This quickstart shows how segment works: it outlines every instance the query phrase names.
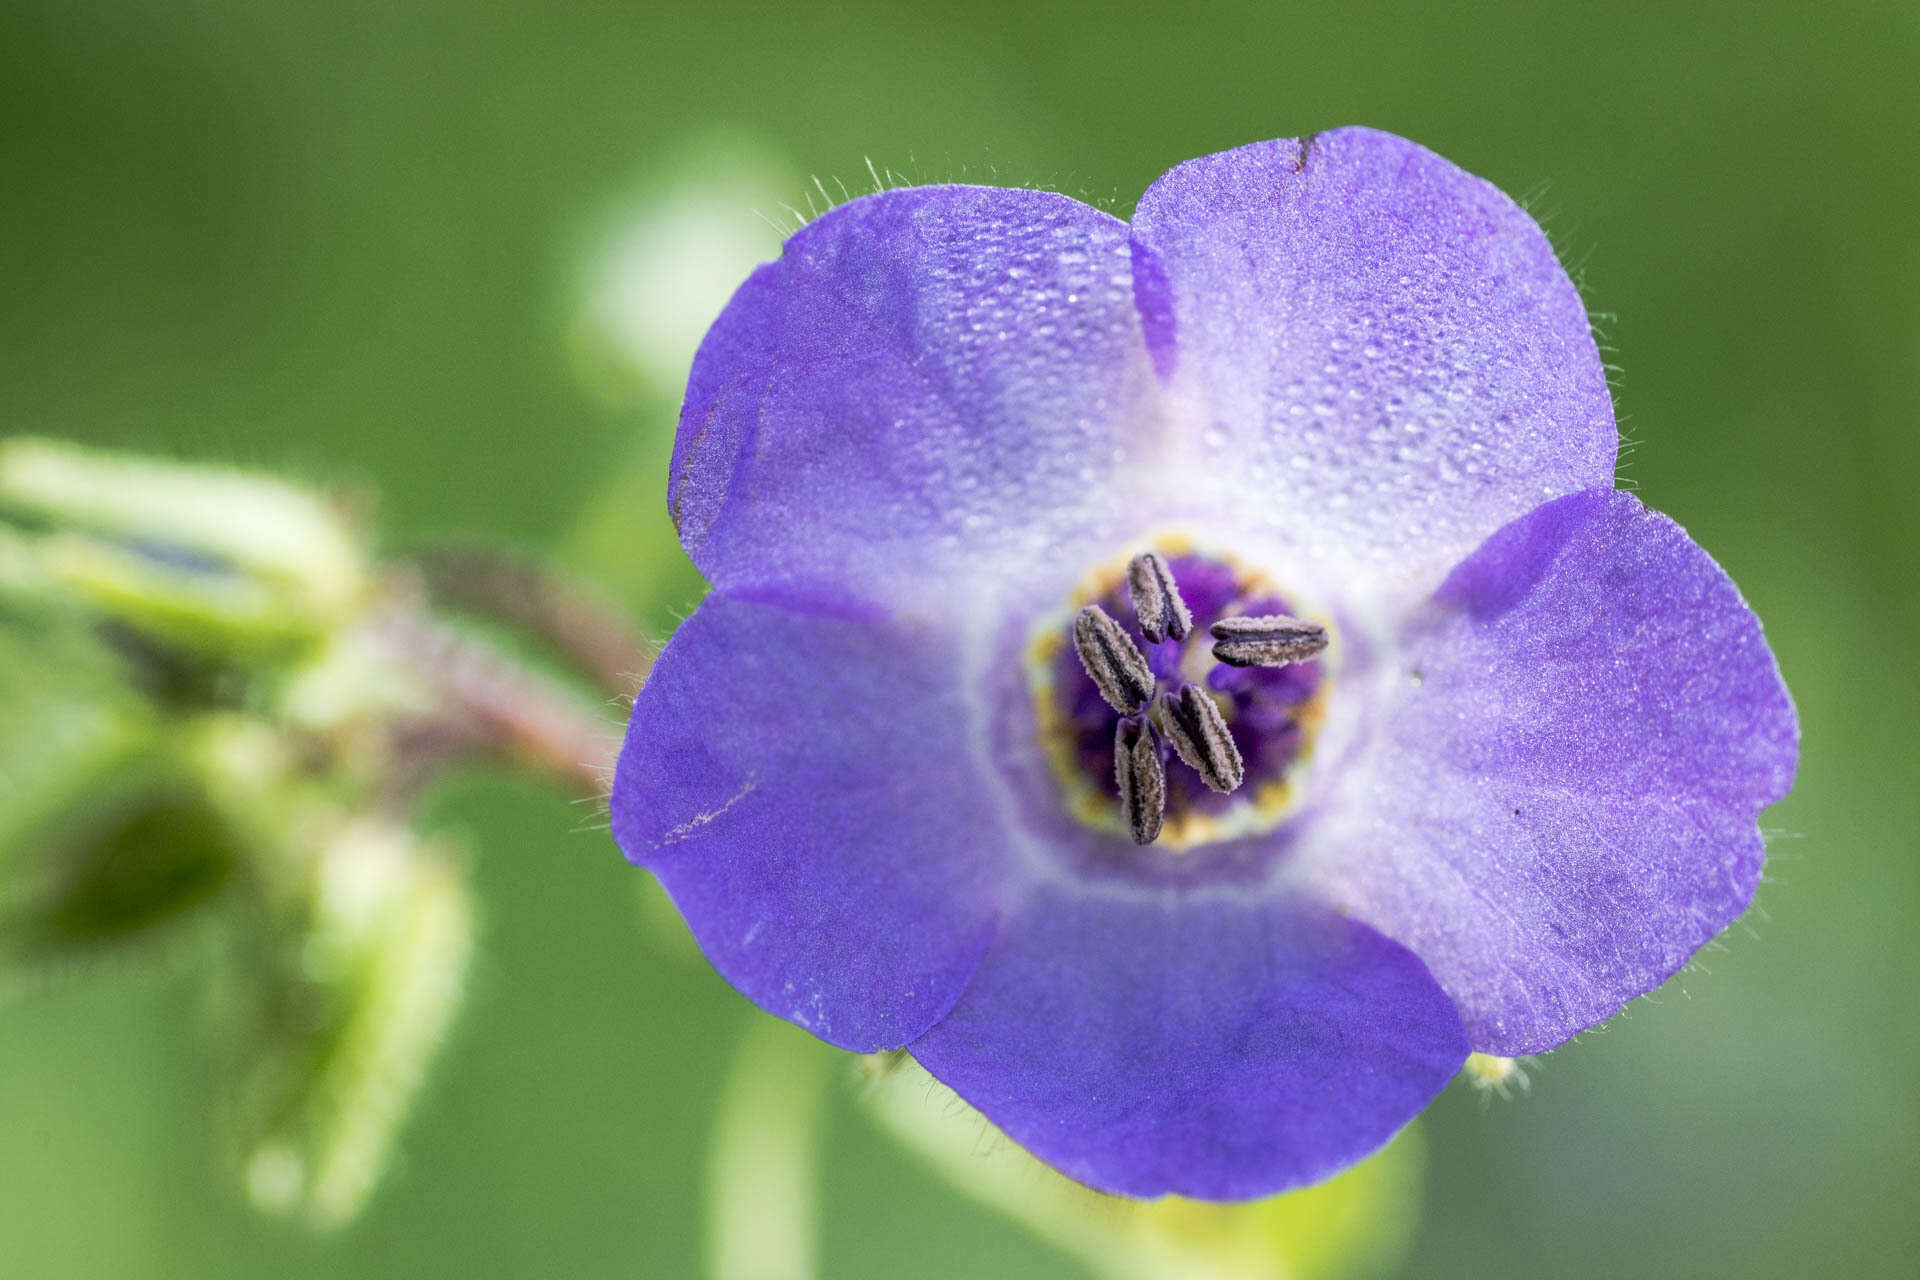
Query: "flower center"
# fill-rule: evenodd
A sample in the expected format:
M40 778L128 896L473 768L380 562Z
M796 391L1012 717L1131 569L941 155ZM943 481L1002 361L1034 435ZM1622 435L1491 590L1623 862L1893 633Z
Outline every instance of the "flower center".
M1067 619L1051 618L1036 632L1026 659L1044 747L1073 814L1091 826L1177 851L1273 828L1291 811L1296 791L1290 776L1308 753L1323 714L1327 682L1319 658L1330 640L1324 623L1298 615L1278 588L1228 556L1196 550L1181 540L1163 537L1155 548L1094 571L1075 592Z

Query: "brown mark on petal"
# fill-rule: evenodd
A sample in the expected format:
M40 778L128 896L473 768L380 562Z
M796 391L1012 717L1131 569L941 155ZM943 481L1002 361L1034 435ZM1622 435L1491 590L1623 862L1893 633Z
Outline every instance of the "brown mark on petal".
M1160 726L1168 741L1180 758L1197 772L1209 789L1222 794L1232 793L1244 780L1244 762L1217 703L1205 690L1195 684L1185 684L1168 694L1161 703Z
M1153 843L1160 833L1166 806L1166 783L1163 760L1149 721L1144 717L1124 717L1118 722L1115 740L1115 778L1123 815L1134 843L1144 846Z
M1222 618L1208 629L1216 642L1211 650L1217 661L1236 667L1274 667L1307 660L1325 650L1329 642L1326 628L1319 624L1282 615Z
M1180 594L1169 565L1158 553L1148 552L1133 557L1128 566L1128 590L1142 634L1150 642L1159 643L1169 639L1184 640L1191 630L1192 616Z
M1138 711L1153 695L1155 680L1144 655L1118 622L1097 605L1088 605L1080 610L1073 621L1072 638L1079 659L1103 698L1121 715L1130 715Z

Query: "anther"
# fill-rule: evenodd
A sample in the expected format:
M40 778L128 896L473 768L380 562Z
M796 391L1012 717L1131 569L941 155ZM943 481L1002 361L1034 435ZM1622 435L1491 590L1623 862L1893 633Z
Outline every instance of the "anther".
M1158 553L1149 552L1134 556L1128 567L1129 594L1142 633L1149 642L1159 643L1169 639L1184 640L1190 632L1192 622L1191 613L1180 595L1169 565Z
M1310 659L1326 649L1329 640L1326 627L1280 614L1254 617L1228 617L1212 624L1210 633L1216 641L1211 650L1216 660L1235 667L1282 666Z
M1145 717L1123 717L1118 723L1115 740L1115 777L1123 814L1135 843L1144 846L1154 842L1161 830L1165 810L1166 794L1164 763L1150 723Z
M1217 703L1199 685L1183 684L1163 699L1160 726L1168 741L1180 758L1195 770L1210 789L1221 794L1232 793L1244 780L1244 763Z
M1146 659L1132 639L1117 622L1098 605L1089 605L1080 610L1074 621L1072 635L1074 646L1083 666L1105 700L1123 716L1136 713L1153 696L1155 680Z

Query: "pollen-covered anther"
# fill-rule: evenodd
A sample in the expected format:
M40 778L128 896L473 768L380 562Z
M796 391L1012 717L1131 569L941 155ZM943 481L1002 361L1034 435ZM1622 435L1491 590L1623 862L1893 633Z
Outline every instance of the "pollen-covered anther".
M1283 615L1225 618L1211 625L1209 631L1215 641L1211 651L1217 661L1236 667L1277 667L1311 659L1327 648L1329 640L1326 628L1320 624Z
M1082 665L1105 701L1124 717L1138 712L1154 695L1155 679L1145 657L1137 645L1116 620L1098 605L1088 605L1080 610L1073 624L1073 644Z
M1192 616L1179 591L1167 561L1156 552L1147 552L1133 557L1128 566L1128 589L1141 632L1149 642L1159 643L1169 639L1184 640L1192 628Z
M1143 846L1153 843L1160 833L1166 806L1166 777L1161 752L1150 722L1144 717L1123 717L1117 724L1115 742L1115 778L1123 815L1134 842Z
M1162 703L1159 724L1169 743L1182 760L1195 770L1210 789L1221 794L1231 793L1245 780L1243 759L1217 703L1203 688L1193 684L1184 684L1167 694Z

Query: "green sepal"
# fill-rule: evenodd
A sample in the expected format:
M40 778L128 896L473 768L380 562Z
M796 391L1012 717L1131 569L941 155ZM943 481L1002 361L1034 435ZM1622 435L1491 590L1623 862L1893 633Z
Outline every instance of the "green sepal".
M373 589L362 540L339 508L319 493L276 479L225 468L146 460L31 437L0 443L0 520L11 524L14 561L24 547L44 588L85 604L96 615L180 649L222 661L270 660L300 649L356 615Z
M84 622L55 604L0 587L0 987L28 973L84 962L92 956L156 936L217 895L237 857L231 832L207 804L174 750L168 727L130 684L129 672Z
M218 1119L248 1196L258 1208L324 1229L342 1226L357 1214L385 1170L394 1138L459 1003L471 947L472 909L466 871L460 859L400 828L360 819L323 834L314 846L304 881L262 887L251 916L242 920L216 996L216 1042L222 1057Z

